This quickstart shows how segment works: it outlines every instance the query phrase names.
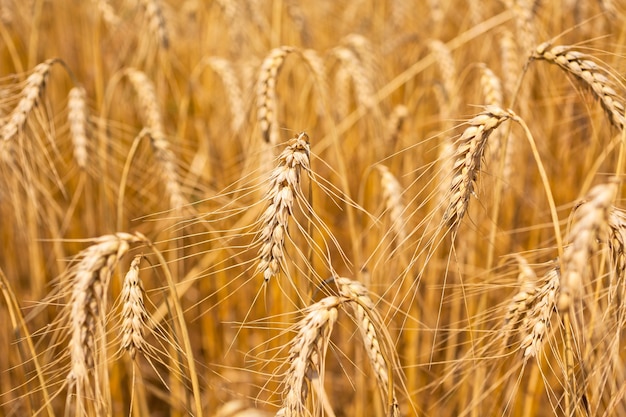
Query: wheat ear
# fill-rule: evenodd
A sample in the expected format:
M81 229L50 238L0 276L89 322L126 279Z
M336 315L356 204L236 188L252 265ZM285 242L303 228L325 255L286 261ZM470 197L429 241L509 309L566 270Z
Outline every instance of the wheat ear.
M395 233L396 237L398 243L402 243L406 236L404 228L405 226L403 215L405 208L402 198L403 191L402 187L394 175L390 171L388 167L380 164L376 166L381 176L381 183L386 210L389 214L392 224L392 228Z
M531 299L525 302L529 307L525 317L522 322L521 328L523 332L523 336L520 348L523 352L524 358L534 357L539 353L553 313L556 309L557 301L559 295L561 275L559 267L554 267L543 278L543 283L537 287Z
M337 320L338 308L342 301L340 297L330 296L323 299L307 308L307 314L297 325L298 332L291 344L289 359L290 366L285 379L285 390L282 407L276 412L276 417L299 417L304 415L306 399L308 395L308 385L313 377L323 373L325 356L333 326Z
M163 48L168 49L170 42L166 22L160 2L157 0L141 0L141 3L144 9L150 30L156 37Z
M263 274L265 282L269 281L272 277L279 274L284 257L284 247L285 235L288 231L289 218L293 213L294 200L301 194L300 187L301 170L310 171L310 150L309 139L306 133L302 132L292 139L287 147L278 158L278 165L270 175L269 189L265 198L270 202L260 219L263 225L259 239L261 243L259 254L260 260L256 270Z
M626 125L626 119L624 115L625 108L623 98L614 90L614 83L611 82L608 76L609 72L605 69L596 63L587 55L575 50L570 46L563 45L559 46L552 46L550 42L545 42L537 47L531 56L531 59L539 60L543 60L556 65L582 82L585 86L589 87L595 97L600 101L601 105L612 124L621 130Z
M122 310L122 321L121 332L122 334L121 349L128 351L133 360L137 352L142 352L145 348L146 342L144 337L147 319L148 318L143 299L144 292L141 280L139 276L139 266L143 255L137 255L133 260L127 273L124 279L121 297L123 305Z
M561 288L558 305L560 311L566 311L578 300L584 285L583 280L585 276L590 255L594 252L595 243L598 238L604 239L602 228L606 226L609 220L609 211L617 192L617 184L611 183L597 185L589 191L585 202L578 207L575 214L577 218L569 234L571 242L564 250L562 262L563 267Z
M453 230L457 229L467 209L481 165L488 137L502 123L512 117L510 113L496 106L487 106L486 110L469 121L469 125L460 137L454 159L452 178L449 190L450 200L444 215L444 220Z
M31 111L36 106L43 91L52 66L59 60L55 59L49 59L37 65L26 79L24 88L21 93L21 97L17 105L3 122L0 128L0 136L3 140L7 141L11 139L23 128L26 123L27 118Z
M86 93L85 89L81 87L73 87L68 94L68 118L75 159L79 167L84 170L87 166L88 152L87 121L87 116Z
M389 355L395 355L395 350L381 318L376 309L367 289L362 283L343 277L336 277L335 281L339 289L339 294L349 301L355 316L355 320L363 341L371 365L374 371L378 385L384 401L388 404L388 416L393 417L399 415L399 406L396 398L391 367L397 363L397 357L390 358Z
M72 270L72 290L68 314L71 334L68 348L70 353L71 363L71 368L67 378L71 386L75 386L78 402L93 394L89 376L98 363L99 346L105 347L104 328L107 290L110 279L119 260L130 249L130 244L144 241L142 237L125 233L118 233L113 235L106 235L96 239L94 244L81 252L78 256L79 260Z
M278 102L276 90L277 78L280 70L287 56L296 49L292 47L283 46L281 47L272 49L261 65L259 76L257 82L256 92L257 100L257 116L263 139L268 143L275 144L278 142L278 119L277 110Z
M165 186L170 198L170 205L174 208L179 208L185 205L187 201L182 191L177 169L177 165L176 158L165 135L154 86L145 73L133 68L127 68L125 72L136 92L139 100L142 113L156 158L162 168L161 171Z

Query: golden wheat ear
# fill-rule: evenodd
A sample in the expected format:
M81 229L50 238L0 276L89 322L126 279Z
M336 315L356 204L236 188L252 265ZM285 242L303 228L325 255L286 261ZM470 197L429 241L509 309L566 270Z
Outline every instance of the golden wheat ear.
M263 275L265 282L278 275L283 266L285 237L288 232L289 219L293 213L295 200L301 195L300 188L300 180L302 171L308 172L310 168L310 147L308 135L304 133L300 133L290 140L288 145L278 158L278 166L271 172L268 192L265 197L269 204L262 216L260 221L263 226L258 239L261 245L259 252L259 262L256 270Z
M552 46L550 42L546 42L536 47L531 56L531 60L542 60L558 66L567 73L572 75L591 90L592 94L600 101L602 107L612 124L620 130L624 129L626 122L624 114L625 109L623 96L617 93L615 82L611 81L610 72L594 61L590 56L576 50L571 46L564 45Z

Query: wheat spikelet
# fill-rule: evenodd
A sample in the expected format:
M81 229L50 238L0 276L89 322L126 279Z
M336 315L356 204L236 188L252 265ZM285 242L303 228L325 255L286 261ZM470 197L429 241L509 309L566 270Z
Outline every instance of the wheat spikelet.
M292 214L294 201L300 193L300 178L302 170L310 171L310 148L308 136L304 132L291 139L287 147L278 158L278 166L271 172L269 188L265 198L269 201L269 205L261 217L260 221L263 225L259 238L261 245L259 252L260 261L257 267L257 272L262 273L266 282L279 273L284 257L284 246L285 236L288 232L288 226L289 218Z
M147 17L150 29L158 40L161 46L166 49L169 48L169 36L162 8L160 4L159 0L141 0L141 3L145 11L146 17Z
M308 307L306 316L297 324L298 332L291 343L289 358L290 366L285 379L285 392L283 396L283 404L276 414L277 417L299 417L304 415L306 399L308 395L308 385L313 377L323 373L326 352L334 324L337 320L338 308L342 301L340 297L329 296Z
M184 206L187 202L182 191L177 171L177 167L176 158L165 135L162 121L158 106L157 96L153 84L143 72L133 68L127 68L125 72L136 92L140 102L140 106L142 110L142 116L147 127L147 130L155 156L161 167L162 174L166 188L170 197L170 206L174 208L179 208Z
M284 46L272 49L261 65L256 87L257 105L257 116L263 139L266 143L275 144L278 142L278 126L277 104L278 100L276 92L277 77L286 57L297 49L291 47Z
M99 346L104 346L105 341L103 339L107 288L116 265L120 258L129 250L130 244L144 241L142 237L125 233L118 233L113 235L106 235L96 239L94 244L81 252L78 256L79 260L70 273L73 277L68 315L70 322L70 330L71 334L68 348L70 353L71 363L70 371L67 376L70 386L75 387L78 401L92 395L92 387L89 376L98 362Z
M213 70L219 75L224 85L229 103L231 112L231 130L234 132L239 132L245 121L245 107L243 103L243 96L237 76L230 62L224 58L216 57L210 57L207 62Z
M335 281L339 289L339 294L349 301L355 315L355 320L363 341L371 365L374 371L383 400L388 402L389 416L399 415L399 409L393 386L392 376L390 366L397 364L397 358L389 358L388 355L395 355L395 350L389 336L386 332L382 319L378 313L366 287L362 283L342 277L336 277Z
M121 335L122 333L121 349L128 351L133 360L136 353L144 351L146 342L144 338L147 315L144 304L143 297L144 292L141 280L139 276L139 265L143 255L137 255L133 260L127 273L124 279L121 297L123 305L122 310L122 316Z
M613 84L608 77L609 72L605 69L596 63L588 56L580 52L574 50L569 46L551 46L551 42L545 42L537 47L533 53L530 59L543 60L558 66L581 81L586 86L590 88L594 96L600 101L601 105L612 124L621 130L624 128L626 121L624 114L625 109L623 99L613 88Z
M13 138L24 126L28 116L32 110L37 104L46 84L51 67L59 60L55 59L51 59L38 64L27 78L23 89L21 93L21 97L17 105L9 115L2 122L0 129L0 136L3 140L7 141Z
M403 190L400 184L394 175L390 171L388 167L378 164L377 168L381 176L381 182L383 193L383 198L392 223L392 229L394 230L398 244L399 243L403 242L406 236L406 234L404 230L405 222L403 218L403 213L405 209L402 199Z
M609 210L617 192L617 187L615 183L597 185L589 191L585 202L576 209L576 219L569 234L571 242L564 250L562 263L563 267L560 295L558 301L559 310L566 311L577 301L584 285L583 280L585 276L590 255L592 254L597 239L605 237L602 228L606 226L609 219Z
M524 358L535 357L541 349L546 332L550 323L553 312L556 310L560 287L561 275L559 268L555 267L550 270L543 278L543 284L537 286L531 300L527 300L526 304L530 306L522 322L521 329L523 332L523 336L520 348L523 352Z
M73 87L68 94L68 118L72 141L74 148L74 157L78 165L81 169L85 169L87 165L88 153L87 120L86 92L83 87Z
M449 191L450 200L444 215L444 221L453 229L457 228L467 209L481 165L486 143L489 136L499 125L511 117L509 113L498 107L488 106L485 111L476 116L468 122L469 126L460 137L454 159L452 179Z

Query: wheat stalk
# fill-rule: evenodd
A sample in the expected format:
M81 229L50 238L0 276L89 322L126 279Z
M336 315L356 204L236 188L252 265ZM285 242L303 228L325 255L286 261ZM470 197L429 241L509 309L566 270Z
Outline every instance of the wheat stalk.
M278 158L278 166L270 173L269 189L265 198L270 203L259 220L263 225L259 238L261 245L259 252L259 262L257 266L257 272L262 273L266 282L279 273L284 259L284 246L285 236L288 232L288 222L293 213L294 202L300 194L300 177L303 170L307 172L310 170L310 151L309 138L303 131L290 141L288 146Z
M626 120L624 114L625 109L623 99L615 90L613 84L607 75L610 73L607 70L595 62L587 55L573 49L573 47L565 45L554 46L549 42L545 42L538 46L530 57L534 60L543 60L556 65L579 80L592 91L593 95L600 101L601 105L612 124L621 130L625 128Z

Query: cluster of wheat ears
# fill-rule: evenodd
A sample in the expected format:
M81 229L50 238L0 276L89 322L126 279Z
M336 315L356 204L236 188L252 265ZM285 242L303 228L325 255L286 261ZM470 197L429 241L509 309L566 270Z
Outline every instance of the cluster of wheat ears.
M623 202L626 156L626 4L617 0L369 0L339 1L257 0L0 0L0 324L0 416L205 416L228 417L291 416L626 416L626 306L626 206Z

